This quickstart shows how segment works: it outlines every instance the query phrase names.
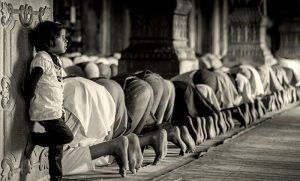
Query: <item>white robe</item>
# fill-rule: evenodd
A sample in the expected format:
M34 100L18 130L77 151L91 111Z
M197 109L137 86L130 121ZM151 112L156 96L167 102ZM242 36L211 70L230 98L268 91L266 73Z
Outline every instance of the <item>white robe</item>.
M84 78L78 77L70 78L65 79L64 100L64 107L66 111L66 123L70 128L74 136L74 138L72 142L64 146L64 156L62 161L63 169L63 174L67 175L86 172L94 169L94 163L91 159L89 148L91 146L103 142L109 131L112 131L112 127L115 120L116 106L114 101L110 94L106 89L106 88L94 82ZM100 158L101 162L105 162L104 158Z

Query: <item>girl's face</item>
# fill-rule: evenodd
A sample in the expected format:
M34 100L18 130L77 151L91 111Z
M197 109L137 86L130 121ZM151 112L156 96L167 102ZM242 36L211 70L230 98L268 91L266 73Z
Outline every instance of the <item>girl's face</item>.
M58 54L62 54L66 52L67 48L67 42L68 42L66 38L65 37L66 31L67 30L63 29L60 31L60 35L55 39L55 46L51 47L49 47L48 51L51 53Z

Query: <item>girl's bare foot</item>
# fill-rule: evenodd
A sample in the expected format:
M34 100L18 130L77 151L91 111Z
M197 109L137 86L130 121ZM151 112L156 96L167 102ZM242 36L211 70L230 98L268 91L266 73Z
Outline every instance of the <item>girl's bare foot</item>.
M33 151L35 147L35 145L32 140L32 133L28 133L27 140L24 152L24 155L26 159L30 159Z
M170 141L180 148L181 149L179 155L184 155L186 151L187 147L186 145L181 138L180 134L180 130L178 126L174 126L172 127L168 129L167 128L168 137L168 141Z
M195 142L189 133L189 132L186 126L182 126L181 128L180 126L180 134L182 139L187 146L188 149L187 149L186 153L194 152L196 147L195 144Z
M134 174L139 170L141 166L143 161L143 157L140 146L139 139L137 135L133 133L130 134L125 137L127 137L129 142L128 149L128 154L129 166L129 170Z

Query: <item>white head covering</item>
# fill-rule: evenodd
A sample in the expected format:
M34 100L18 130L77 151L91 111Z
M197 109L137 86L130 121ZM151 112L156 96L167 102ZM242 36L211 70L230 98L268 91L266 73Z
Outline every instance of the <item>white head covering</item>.
M90 60L88 56L84 55L81 55L83 56L76 57L73 62L75 65L77 64L90 62Z
M100 58L99 58L94 62L97 64L101 63L105 64L109 64L108 60L106 58L102 57Z
M121 57L121 53L117 52L113 54L113 58L114 57L119 60Z
M99 77L100 75L100 73L97 65L93 62L89 62L85 67L84 70L86 74L87 78L92 78Z
M99 57L94 55L92 56L89 57L89 58L91 62L95 62Z
M108 57L107 60L109 63L109 64L113 64L118 65L118 59L117 59L114 57Z
M62 62L62 67L64 68L74 65L72 60L70 58L66 57L60 57L60 59Z

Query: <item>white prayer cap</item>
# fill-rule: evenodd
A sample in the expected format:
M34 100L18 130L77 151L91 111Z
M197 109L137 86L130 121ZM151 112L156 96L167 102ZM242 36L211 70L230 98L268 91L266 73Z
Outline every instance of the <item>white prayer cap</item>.
M90 62L90 60L88 56L84 55L78 57L76 57L73 62L74 62L75 66L77 64Z
M207 59L209 62L212 68L216 69L220 69L223 65L219 58L215 55L213 54L207 54L208 59L207 57Z
M89 58L91 62L95 62L99 57L94 55L90 56Z
M113 64L118 65L118 59L114 57L108 57L107 60L109 63L109 64Z
M84 68L84 70L86 74L87 78L92 78L99 77L100 75L98 67L94 62L89 62Z
M204 55L199 58L199 68L208 69L212 68L209 59L208 61L208 57L207 54Z
M121 53L117 52L113 54L113 58L114 57L119 60L121 57Z
M66 57L60 57L60 59L62 62L62 67L64 68L74 65L72 60L70 58Z
M109 64L106 64L101 63L97 64L97 66L99 71L99 75L109 78L111 77L111 69Z
M114 77L118 75L118 66L114 64L112 64L110 65L111 73L111 77Z
M105 64L109 64L108 60L106 58L102 57L100 58L99 58L94 62L97 64L101 63Z

